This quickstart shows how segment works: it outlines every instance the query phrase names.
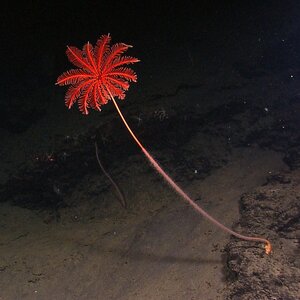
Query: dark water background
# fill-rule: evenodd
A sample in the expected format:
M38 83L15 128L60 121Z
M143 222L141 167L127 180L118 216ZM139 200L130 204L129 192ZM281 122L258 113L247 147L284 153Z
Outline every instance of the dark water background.
M177 73L184 78L184 68L180 67L190 63L200 63L197 74L201 73L204 78L208 69L212 72L218 72L223 63L235 57L230 63L246 78L252 78L268 72L277 72L286 69L298 70L300 62L299 54L300 42L299 26L300 22L300 1L289 0L287 1L189 1L181 2L167 1L155 2L125 1L86 1L75 4L71 1L56 2L28 1L17 4L8 3L2 12L1 25L1 50L2 54L1 73L1 98L0 127L13 134L24 131L39 119L43 118L48 111L49 95L61 93L54 99L60 107L63 91L54 86L57 76L71 66L65 56L66 45L74 45L80 48L88 41L94 43L102 34L111 33L114 42L122 41L135 45L130 54L138 57L143 61L136 69L141 83L137 92L142 95L151 83L144 83L149 73L159 78L160 72L166 69ZM179 48L173 60L168 60L168 56L172 56L175 50Z

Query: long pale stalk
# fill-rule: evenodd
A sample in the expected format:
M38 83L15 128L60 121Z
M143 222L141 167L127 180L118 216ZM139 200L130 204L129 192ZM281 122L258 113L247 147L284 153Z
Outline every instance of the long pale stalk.
M141 149L146 157L152 165L157 171L173 189L193 207L195 211L199 213L221 229L222 230L240 239L250 241L260 242L265 243L265 250L266 254L270 254L272 250L272 246L270 242L266 239L261 237L256 237L246 236L236 232L227 227L218 221L210 215L203 209L182 190L172 179L162 168L144 147L129 126L120 109L118 105L110 91L108 90L111 98L116 108L118 113L130 134Z

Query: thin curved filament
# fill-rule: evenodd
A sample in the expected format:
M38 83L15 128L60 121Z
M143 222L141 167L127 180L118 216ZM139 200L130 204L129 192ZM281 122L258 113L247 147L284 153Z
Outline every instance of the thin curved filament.
M126 199L123 193L118 185L113 179L110 175L105 169L99 157L99 153L97 141L95 141L95 149L96 157L98 164L100 168L104 174L108 179L111 183L115 189L119 201L123 208L127 209L127 204Z
M116 108L118 113L130 134L141 149L148 160L151 164L173 189L182 197L193 207L195 211L199 213L221 229L222 230L240 239L250 241L260 242L265 243L264 249L266 254L270 254L272 250L272 246L270 242L266 239L261 237L252 237L243 235L236 232L227 227L218 221L210 215L203 209L182 190L172 179L162 168L144 147L135 135L129 126L122 113L118 105L110 91L108 90L111 98Z

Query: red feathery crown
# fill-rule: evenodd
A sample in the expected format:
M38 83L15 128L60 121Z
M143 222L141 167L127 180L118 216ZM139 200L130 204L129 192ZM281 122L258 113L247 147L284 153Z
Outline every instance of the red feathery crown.
M80 69L72 69L59 76L56 84L61 86L66 85L71 85L68 90L65 97L66 107L71 108L78 98L79 109L84 114L88 114L88 108L92 108L101 111L100 107L105 104L111 99L111 95L120 99L125 99L125 90L128 90L130 81L137 82L137 75L132 69L124 66L133 63L140 62L137 58L121 55L131 46L123 43L117 43L110 47L110 34L102 36L97 42L95 48L89 43L85 44L82 51L72 46L67 48L66 53L69 61Z

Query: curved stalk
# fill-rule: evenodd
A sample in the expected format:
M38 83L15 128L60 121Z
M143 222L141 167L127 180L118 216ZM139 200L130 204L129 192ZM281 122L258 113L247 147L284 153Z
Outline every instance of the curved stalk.
M122 113L118 105L110 91L108 90L111 98L116 108L118 113L127 129L144 154L151 164L157 171L173 189L193 207L195 211L199 213L204 217L220 228L222 230L240 239L249 241L260 242L265 243L264 249L266 254L270 254L272 250L272 246L270 242L266 239L261 237L254 237L248 236L238 233L227 227L210 215L203 209L182 190L173 180L162 168L144 147L135 135L129 126Z

